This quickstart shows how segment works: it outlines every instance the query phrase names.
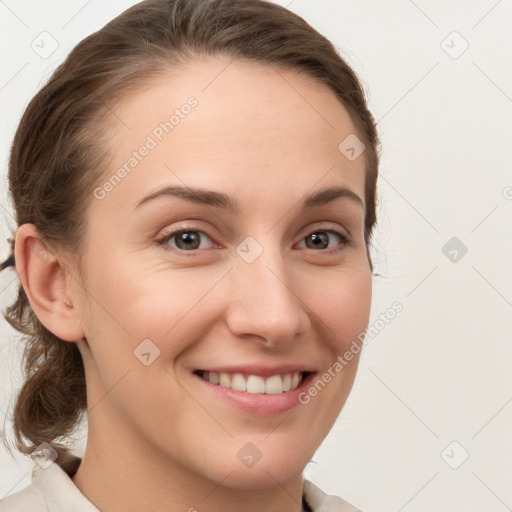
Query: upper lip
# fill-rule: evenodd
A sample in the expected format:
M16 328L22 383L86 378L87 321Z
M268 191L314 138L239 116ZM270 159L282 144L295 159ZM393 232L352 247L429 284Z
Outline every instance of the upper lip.
M280 375L301 372L313 372L316 370L311 365L299 364L286 364L277 366L257 365L220 366L199 368L194 371L205 371L219 373L228 373L232 374L237 373L261 376L264 377L269 377L275 375Z

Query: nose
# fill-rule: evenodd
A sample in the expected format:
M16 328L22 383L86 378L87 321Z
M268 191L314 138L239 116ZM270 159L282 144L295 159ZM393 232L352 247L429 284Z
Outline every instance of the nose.
M231 289L226 313L228 326L233 334L242 338L258 340L269 348L279 349L295 342L298 336L307 332L310 327L310 310L305 299L298 288L299 278L291 265L287 265L280 250L265 250L253 263L248 263L242 259L236 262L235 267L230 273Z

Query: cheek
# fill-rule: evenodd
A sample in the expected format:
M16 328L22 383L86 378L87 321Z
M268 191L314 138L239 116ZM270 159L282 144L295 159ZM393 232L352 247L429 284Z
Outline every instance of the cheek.
M208 295L224 272L211 271L205 272L193 268L173 270L166 268L162 270L145 268L144 264L136 269L130 265L123 268L119 266L110 269L111 274L106 274L103 270L102 275L110 275L109 280L98 280L95 285L101 307L95 309L101 320L98 324L103 323L103 329L97 334L104 339L109 331L108 343L114 345L126 352L128 357L133 356L133 351L145 339L150 339L168 360L179 354L203 335L203 324L197 321L199 317L212 309Z
M351 344L352 340L357 338L366 328L369 320L372 294L372 285L371 274L367 271L356 268L346 268L312 280L307 283L308 292L303 296L307 297L306 303L319 318L322 323L326 337L338 354Z

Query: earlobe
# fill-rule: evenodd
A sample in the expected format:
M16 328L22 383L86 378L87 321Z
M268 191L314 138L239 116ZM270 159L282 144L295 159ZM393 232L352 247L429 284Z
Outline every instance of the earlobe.
M80 320L79 311L69 296L66 284L66 273L58 259L47 247L34 224L23 224L17 228L15 239L15 262L17 272L32 309L42 324L50 331L58 337L66 341L77 341L84 338L84 333Z

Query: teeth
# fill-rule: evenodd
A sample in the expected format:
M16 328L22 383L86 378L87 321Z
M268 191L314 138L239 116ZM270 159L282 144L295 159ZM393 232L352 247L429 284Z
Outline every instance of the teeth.
M231 386L231 378L229 374L225 373L220 373L219 376L219 382L220 386L228 388L232 387Z
M247 392L254 394L261 393L265 393L265 383L263 378L259 376L251 375L250 374L247 380Z
M265 380L262 376L250 375L246 377L240 373L229 374L222 372L202 372L201 377L213 384L232 389L236 391L247 392L253 394L279 394L296 389L302 380L303 374L300 372L282 375L276 375L269 377Z
M237 391L246 391L247 387L247 383L244 377L240 373L236 373L235 375L234 373L231 383L231 388Z
M292 389L291 386L291 376L288 374L283 377L283 391L289 391Z
M279 394L283 392L283 383L282 379L280 375L276 375L267 379L265 383L265 393L268 394Z

